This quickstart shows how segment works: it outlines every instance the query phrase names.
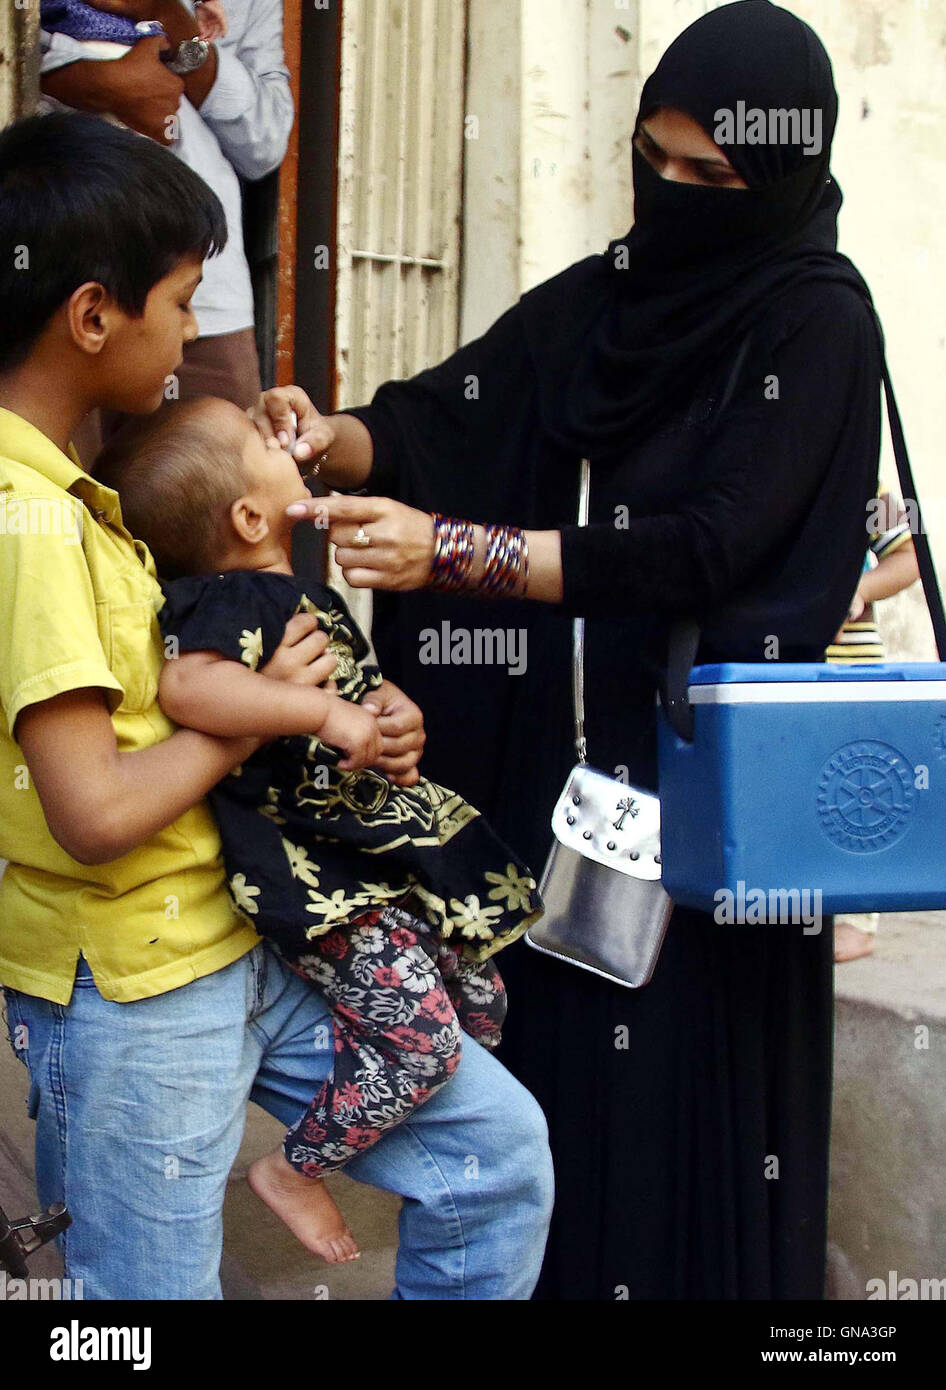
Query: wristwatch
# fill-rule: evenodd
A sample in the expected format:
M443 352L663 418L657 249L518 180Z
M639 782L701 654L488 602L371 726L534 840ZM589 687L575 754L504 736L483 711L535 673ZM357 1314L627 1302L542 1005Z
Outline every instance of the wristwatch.
M209 56L211 45L207 40L195 36L189 39L181 41L174 49L163 52L160 56L170 71L178 75L186 75L200 68Z

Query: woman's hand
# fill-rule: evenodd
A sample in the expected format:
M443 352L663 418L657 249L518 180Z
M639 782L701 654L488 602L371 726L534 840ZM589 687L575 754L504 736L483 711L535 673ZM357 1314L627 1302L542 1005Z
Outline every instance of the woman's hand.
M319 628L317 620L312 613L300 613L293 616L287 623L281 643L260 673L271 678L308 686L320 686L333 693L336 687L332 678L337 665L336 656L325 653L329 643L328 635Z
M329 449L335 439L335 432L330 422L318 412L305 391L300 387L292 385L264 390L256 405L249 408L247 413L268 446L286 449L296 461L303 462L319 456ZM293 424L293 412L296 418Z
M429 581L434 553L434 528L432 515L387 498L371 498L331 496L291 504L286 514L297 518L312 517L318 526L328 528L329 539L336 547L336 559L351 587L399 591L422 589ZM370 545L355 545L354 540L359 531L369 537Z
M383 740L381 756L373 765L380 771L384 772L395 785L409 787L420 781L417 769L426 739L422 710L390 681L384 680L380 686L366 695L361 706L376 711L378 728Z

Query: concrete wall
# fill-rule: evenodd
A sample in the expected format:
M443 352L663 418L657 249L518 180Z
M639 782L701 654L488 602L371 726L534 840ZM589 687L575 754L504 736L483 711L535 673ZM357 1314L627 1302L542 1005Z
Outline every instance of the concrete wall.
M631 220L630 139L639 86L637 0L521 0L518 11L503 0L470 0L467 111L479 114L481 138L467 144L464 219L464 269L461 334L464 342L482 331L523 292L627 229Z
M471 15L467 109L480 114L482 140L468 145L464 221L465 248L462 338L482 331L518 294L625 231L631 219L630 140L640 87L670 41L695 18L718 5L705 0L524 0L518 12L504 0L470 0ZM941 0L789 0L788 7L818 30L832 57L841 104L833 165L846 198L840 221L841 248L859 265L872 287L886 331L889 359L939 569L946 583L946 396L942 386L946 356L946 272L940 252L946 221L946 7ZM880 608L891 654L917 659L932 657L932 641L918 586ZM896 487L892 456L885 445L882 479Z
M0 126L33 109L38 91L38 38L39 0L4 0L0 9Z

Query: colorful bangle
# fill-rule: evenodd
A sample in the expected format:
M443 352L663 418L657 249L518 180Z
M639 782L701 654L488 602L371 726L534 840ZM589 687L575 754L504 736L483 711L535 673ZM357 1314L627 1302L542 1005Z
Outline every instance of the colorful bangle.
M488 525L486 529L486 555L484 572L477 590L483 597L498 598L513 596L517 590L524 592L528 582L528 546L524 532L517 527Z
M485 598L503 598L525 593L528 580L528 546L525 534L520 528L502 525L485 526L486 550L483 574L477 584L469 583L475 552L475 527L472 523L434 513L433 517L434 529L434 550L428 587L441 592L471 591Z
M457 592L466 588L474 557L475 529L473 523L443 516L436 512L433 517L435 546L428 587L443 592Z

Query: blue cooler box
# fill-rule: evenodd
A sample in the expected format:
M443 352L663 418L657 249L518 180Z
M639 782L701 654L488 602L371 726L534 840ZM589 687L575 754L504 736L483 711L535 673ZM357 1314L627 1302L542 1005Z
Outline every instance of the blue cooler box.
M663 884L675 902L713 912L725 888L736 902L750 901L751 890L820 893L821 912L914 910L946 908L946 664L899 663L871 666L772 663L694 666L688 688L696 726L692 744L679 738L659 711L659 780Z

